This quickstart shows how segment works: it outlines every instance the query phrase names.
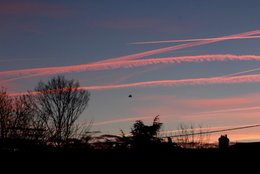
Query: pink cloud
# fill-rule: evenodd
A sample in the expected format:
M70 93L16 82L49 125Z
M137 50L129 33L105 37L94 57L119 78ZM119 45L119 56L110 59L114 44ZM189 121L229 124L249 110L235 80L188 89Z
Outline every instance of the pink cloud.
M38 2L29 2L31 3L25 2L19 2L11 3L13 2L8 2L6 3L0 3L0 14L5 15L21 16L22 15L35 15L40 16L57 17L61 17L66 16L72 12L69 8L64 6L65 5L42 2L40 3Z
M177 101L180 105L185 106L188 108L192 108L204 110L203 112L195 113L195 115L203 115L229 113L244 112L248 112L260 110L260 107L256 104L260 102L260 93L251 93L249 94L241 95L234 97L215 98L213 99L194 98L184 99L177 99Z
M97 86L81 87L81 89L92 90L99 90L114 89L118 88L137 87L149 87L168 86L177 86L202 85L221 84L230 84L249 83L256 83L260 82L260 74L255 74L257 75L244 75L232 77L218 77L204 78L192 79L172 80L168 80L150 81L133 83L116 85Z
M120 77L115 80L114 81L112 84L117 84L123 81L125 81L136 76L140 76L142 74L153 71L157 70L164 67L166 65L154 65L151 67L149 67L145 69L137 71L134 71L134 72Z
M220 109L203 112L195 112L184 115L182 115L183 120L191 121L194 122L194 121L199 122L207 122L209 121L216 124L222 124L223 126L223 119L225 120L224 124L236 123L240 122L241 123L258 123L259 121L260 107L236 107L238 108L224 109Z
M90 86L80 87L80 89L85 90L101 90L116 89L120 88L139 87L149 87L170 86L183 86L198 85L202 85L223 84L229 84L250 83L259 83L260 81L260 74L255 74L257 75L244 75L232 77L218 77L204 78L192 79L172 80L168 80L150 81L133 83L114 85L93 86ZM9 94L12 95L20 95L24 93L12 93L14 94ZM31 94L36 94L39 92L31 92ZM63 90L65 89L61 89L59 90Z
M178 100L176 96L172 95L138 95L140 96L136 96L135 99L135 100L140 101L157 101L166 103L166 102L168 103L174 101L174 100Z
M227 54L223 55L208 55L186 56L178 57L156 58L136 60L123 60L103 62L98 62L94 63L77 65L58 67L35 68L29 69L6 71L0 72L0 75L5 76L19 76L19 77L9 79L12 80L21 79L36 76L40 76L54 74L70 72L92 71L103 70L108 70L122 68L132 68L142 66L161 64L174 64L187 62L198 63L202 62L221 61L230 61L234 60L245 61L251 61L249 60L260 61L260 56L252 55L238 55ZM122 77L122 80L129 78L132 76L140 74L146 72L158 69L162 66L161 65L154 67L149 67L148 69L138 72L134 72L134 74L126 76L127 77ZM238 74L240 73L235 73Z
M139 117L132 117L119 119L106 121L98 122L93 123L93 126L103 125L116 123L125 122L140 120L145 120L149 119L151 120L155 117L149 116L143 116ZM83 126L85 125L80 125Z
M46 33L46 25L45 27L43 23L36 22L33 23L29 20L23 20L25 19L33 17L46 17L54 19L56 18L60 19L61 18L66 18L70 16L76 12L71 8L63 4L43 2L27 2L17 1L15 2L0 2L0 15L2 18L1 22L0 35L1 37L5 37L10 35L14 35L20 32L16 32L19 31L39 34Z
M177 101L180 103L186 106L194 108L215 108L224 107L241 106L251 104L256 102L248 98L243 98L235 97L233 98L228 98L210 99L184 99Z

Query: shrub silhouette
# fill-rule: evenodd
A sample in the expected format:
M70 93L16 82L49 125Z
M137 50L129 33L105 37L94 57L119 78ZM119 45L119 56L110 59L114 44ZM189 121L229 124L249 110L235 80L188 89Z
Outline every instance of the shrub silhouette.
M151 125L146 125L142 122L144 121L138 120L136 121L131 129L132 139L132 147L136 149L148 149L153 148L158 145L161 141L162 140L158 137L158 133L162 125L162 123L160 123L159 116L156 116L153 121L153 124Z

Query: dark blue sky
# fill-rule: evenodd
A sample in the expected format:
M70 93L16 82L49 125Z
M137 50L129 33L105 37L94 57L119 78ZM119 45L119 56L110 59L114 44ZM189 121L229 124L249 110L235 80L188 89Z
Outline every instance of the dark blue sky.
M12 0L0 0L0 71L37 68L76 65L89 63L175 45L183 43L176 43L134 45L129 43L133 42L175 40L207 38L218 37L260 29L260 1L256 0L125 0ZM251 96L260 96L260 87L258 83L249 84L234 84L170 87L142 88L130 88L96 91L91 91L92 95L89 107L82 119L92 119L96 122L125 119L135 117L143 117L161 115L165 125L166 130L175 129L179 122L190 122L206 124L210 126L219 126L256 123L260 118L256 116L258 112L250 110L247 114L251 118L240 116L234 118L235 113L227 112L212 116L191 117L194 113L257 106ZM121 84L159 80L170 80L214 77L260 67L260 62L254 61L230 61L224 62L187 63L164 65L153 65L127 69L123 68L114 70L91 71L75 73L65 73L67 77L79 80L82 86ZM172 51L150 56L144 58L156 58L178 56L189 56L211 54L260 55L260 39L234 39ZM40 76L26 79L9 81L6 85L11 92L21 92L33 88L40 79L46 80L51 76ZM94 128L105 132L118 133L120 128L128 130L131 123L123 122L99 125ZM134 98L127 98L129 93L133 93ZM229 105L224 102L239 101ZM209 101L210 105L205 105L205 101ZM252 138L260 138L260 135L256 135ZM195 100L202 105L194 104ZM250 74L260 73L256 71ZM1 79L7 79L0 76Z

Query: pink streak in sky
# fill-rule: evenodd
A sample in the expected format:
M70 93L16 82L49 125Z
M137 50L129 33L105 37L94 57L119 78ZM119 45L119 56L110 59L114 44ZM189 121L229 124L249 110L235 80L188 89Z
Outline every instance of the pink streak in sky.
M223 98L205 99L184 99L178 100L178 102L186 106L196 108L212 108L237 106L241 105L242 106L244 105L253 103L255 100L255 99L243 97L232 97L230 98Z
M258 106L253 106L251 107L243 107L235 108L227 109L223 109L211 111L209 111L197 113L198 115L203 114L208 114L206 115L211 114L223 113L230 112L236 112L247 111L256 110L260 110L260 107Z
M196 63L208 61L208 62L215 61L228 61L237 60L242 61L255 60L260 61L260 56L252 55L243 55L239 56L239 55L226 54L224 55L208 55L186 56L178 57L156 58L149 59L133 60L124 60L111 62L97 63L93 64L73 65L71 66L57 67L39 68L19 70L9 71L0 72L0 76L9 76L9 81L38 76L48 75L60 73L72 72L91 71L104 70L108 70L122 68L131 68L156 64L162 64L160 63L169 64L178 63L191 62ZM17 77L11 77L13 76L19 76ZM18 77L21 76L23 77Z
M94 126L109 124L123 122L125 122L139 120L145 120L154 118L154 116L145 116L141 117L132 117L120 119L114 120L105 121L101 122L97 122L92 124ZM80 125L83 126L85 125Z
M166 86L175 86L194 85L199 85L218 84L232 84L245 83L249 83L260 82L260 74L256 74L258 75L247 75L231 77L218 77L204 78L192 79L172 80L149 81L145 82L140 82L127 84L113 85L101 86L97 86L81 87L81 89L90 90L98 90L113 89L117 88L136 87L147 87Z
M260 34L260 30L257 30L253 31L237 34L226 36L204 41L200 41L196 42L183 44L175 46L168 47L157 49L152 50L134 54L115 58L108 59L103 61L100 61L89 64L78 65L61 67L38 68L37 68L21 70L8 71L0 72L0 76L1 75L21 76L15 79L27 78L25 77L21 77L22 76L33 77L33 76L46 75L51 74L68 72L75 71L82 71L81 67L82 68L86 68L86 66L89 68L97 66L99 66L103 63L106 63L116 61L128 60L140 58L147 56L164 52L172 50L176 50L185 48L195 46L226 40L236 37L241 37L251 35ZM36 74L35 75L31 75L27 75L32 73Z
M234 73L224 75L221 77L227 77L237 75L246 73L250 72L259 71L260 69L260 68L255 68L253 69L247 70Z
M114 81L112 84L117 84L123 81L128 80L128 79L133 77L135 76L139 76L144 73L149 72L160 69L161 68L165 66L163 65L155 65L151 67L149 67L147 68L142 70L136 71L133 72L133 73L125 75L120 77L115 80Z
M251 35L260 34L260 30L253 30L255 31L246 32L238 34L230 35L222 37L216 38L214 38L210 40L204 40L191 43L187 43L174 46L161 48L160 49L156 49L139 53L129 55L115 58L108 59L103 61L98 61L101 62L115 61L122 60L128 60L140 58L147 56L148 56L165 52L173 50L176 50L190 47L195 46L207 44L216 42L220 41L227 40L238 37L242 37Z
M160 43L167 43L182 42L186 42L201 41L217 40L221 41L224 38L206 38L204 39L191 39L181 40L177 40L161 41L154 41L142 42L138 42L128 43L131 44L145 44ZM240 37L226 37L227 40L227 38L232 39L241 39L256 38L260 38L260 36L242 36Z
M66 6L60 4L56 4L44 2L22 2L16 1L18 2L1 2L0 5L0 14L5 15L23 16L26 15L42 16L57 17L67 17L67 16L72 14L73 11L69 8Z
M172 80L167 80L153 81L141 82L125 84L114 85L96 86L79 87L79 89L86 90L104 90L121 88L134 87L148 87L169 86L177 86L196 85L200 85L221 84L230 84L249 83L253 83L260 82L260 74L255 74L257 75L244 75L232 77L218 77L204 78L192 79ZM11 93L13 94L8 95L12 96L27 94L28 93ZM38 94L41 92L32 92L30 94ZM45 91L48 92L54 92L58 90L51 90L49 91ZM65 90L63 89L58 89L61 90Z

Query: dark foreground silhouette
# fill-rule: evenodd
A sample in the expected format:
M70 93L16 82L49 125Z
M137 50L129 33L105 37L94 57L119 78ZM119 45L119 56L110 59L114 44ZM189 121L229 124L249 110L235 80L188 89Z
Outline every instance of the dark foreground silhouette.
M218 146L201 148L188 148L182 147L177 144L170 141L162 142L157 140L151 141L144 138L142 140L131 137L121 137L109 135L104 135L103 137L115 138L118 141L108 141L92 143L86 143L80 140L74 139L68 142L61 146L56 146L52 144L44 143L37 141L33 140L17 139L0 139L0 153L16 154L39 153L39 154L44 153L73 153L77 154L100 155L110 154L119 155L125 155L148 154L165 154L178 156L179 155L183 155L185 156L190 155L209 156L214 155L233 154L246 154L250 155L251 154L260 153L260 142L240 143L236 143L232 145L228 145L227 135L220 135L219 142Z
M91 134L83 136L79 138L70 138L63 142L40 139L30 139L26 136L17 138L13 137L5 138L0 138L0 152L12 154L19 153L69 153L95 155L107 154L128 155L147 154L160 155L165 154L178 156L197 155L197 157L228 154L254 154L260 152L260 142L246 143L237 143L230 145L230 141L227 135L221 135L218 140L218 144L214 144L202 143L201 139L196 142L194 137L189 141L190 136L189 132L183 133L176 139L171 138L170 136L165 138L158 136L159 131L162 125L159 119L159 116L156 116L151 125L145 125L141 120L137 120L133 125L131 129L131 136L126 136L122 130L122 136L108 135L102 135L97 137L91 136ZM173 141L178 140L178 142Z

